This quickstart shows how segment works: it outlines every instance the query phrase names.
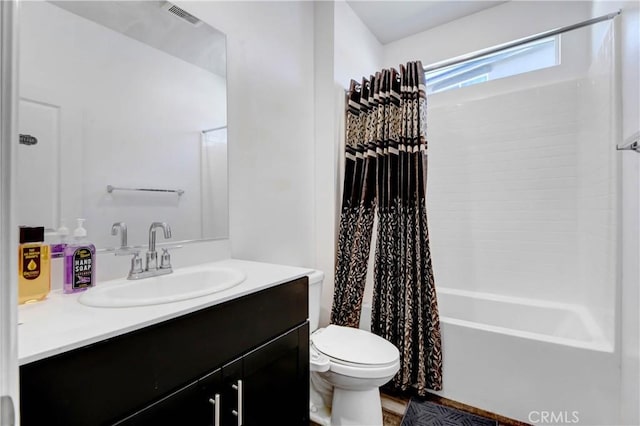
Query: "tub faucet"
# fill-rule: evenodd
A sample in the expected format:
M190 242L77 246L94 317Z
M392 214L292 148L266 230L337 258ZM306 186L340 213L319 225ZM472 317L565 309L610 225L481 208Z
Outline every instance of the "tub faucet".
M156 245L156 229L159 228L163 229L165 239L171 238L171 228L166 222L154 222L150 225L149 232L149 244L148 251L146 255L146 266L145 271L158 271ZM170 273L171 266L167 258L166 261L163 255L162 269L168 269L170 270L164 273ZM164 255L168 256L168 252L165 251Z
M128 248L127 233L127 227L125 222L117 222L112 225L111 231L111 235L116 236L120 232L120 239L121 243L119 248L116 250L125 250Z

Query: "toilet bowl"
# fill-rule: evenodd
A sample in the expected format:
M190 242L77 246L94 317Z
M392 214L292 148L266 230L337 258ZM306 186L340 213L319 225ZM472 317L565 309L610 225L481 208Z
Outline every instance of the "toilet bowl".
M334 325L318 329L320 293L323 276L322 272L317 271L309 276L309 305L310 325L312 332L310 339L310 357L311 385L310 418L316 423L329 426L350 425L382 425L382 410L379 391L379 387L392 379L399 369L399 353L396 347L388 341L365 330Z

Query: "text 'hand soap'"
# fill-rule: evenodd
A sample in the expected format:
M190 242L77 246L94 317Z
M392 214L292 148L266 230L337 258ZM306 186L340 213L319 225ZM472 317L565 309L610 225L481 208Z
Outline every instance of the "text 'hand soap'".
M77 219L78 225L73 234L73 240L64 248L64 270L63 293L73 293L86 290L86 289L95 285L95 245L91 244L87 239L87 233L83 226L84 219Z

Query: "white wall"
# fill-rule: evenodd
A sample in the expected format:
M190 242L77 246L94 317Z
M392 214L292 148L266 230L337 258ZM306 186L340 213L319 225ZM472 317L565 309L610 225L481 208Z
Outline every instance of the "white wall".
M315 111L315 172L314 181L315 201L314 199L316 244L314 268L324 271L325 275L320 309L321 325L329 322L333 290L335 263L334 256L336 236L337 211L339 203L337 197L339 181L338 164L339 149L336 131L340 118L336 113L341 101L335 98L334 68L335 22L333 2L314 2L314 53L315 75L314 85Z
M363 77L369 78L369 76L382 69L382 65L385 47L379 43L376 37L372 34L346 2L340 0L336 5L336 45L335 52L336 56L335 77L337 84L344 90L348 89L351 78L359 83ZM365 305L371 301L373 289L373 277L376 241L377 216L374 220L374 230L372 237L365 288L363 297ZM342 126L339 142L340 159L339 168L339 195L341 198L344 179L344 130ZM344 103L338 103L341 113L340 125L344 126ZM340 211L341 199L338 203L338 212Z
M363 76L368 77L380 69L382 54L382 47L375 37L360 20L347 3L343 1L315 3L315 67L316 71L315 92L316 147L315 152L315 216L316 250L315 267L325 272L321 310L321 325L328 323L333 299L335 264L335 246L337 238L343 181L342 166L344 159L344 109L345 91L348 87L351 79L359 81Z
M345 1L336 1L334 11L335 15L335 43L334 52L335 56L334 73L335 82L344 89L348 89L351 79L358 81L363 77L368 77L381 69L383 54L383 47Z
M201 130L224 125L226 121L224 79L209 72L45 2L25 2L21 7L20 97L52 106L59 111L60 151L61 164L59 181L62 200L58 217L66 220L66 226L73 230L76 217L85 217L89 236L99 247L116 246L120 241L110 235L111 224L118 220L128 224L130 244L145 244L148 238L148 226L153 221L165 221L171 225L174 239L192 239L201 237L200 160ZM108 184L125 187L177 188L186 189L185 195L115 192L110 195L105 191ZM58 177L39 170L42 179L57 181Z
M201 238L206 239L213 235L219 236L228 234L228 222L229 218L228 197L228 160L227 127L202 134L201 155L201 163L202 229Z
M302 266L313 266L315 249L313 221L314 192L313 185L314 121L313 2L217 2L177 2L178 5L227 35L227 65L230 235L233 257Z
M620 213L620 283L618 300L620 313L619 322L621 377L621 422L626 425L640 425L640 250L640 156L633 152L620 152L618 156L621 168ZM593 15L595 16L621 8L623 14L617 19L618 23L620 72L620 89L623 95L621 105L622 131L618 142L624 141L640 130L640 32L640 9L637 1L612 1L598 0L593 3Z

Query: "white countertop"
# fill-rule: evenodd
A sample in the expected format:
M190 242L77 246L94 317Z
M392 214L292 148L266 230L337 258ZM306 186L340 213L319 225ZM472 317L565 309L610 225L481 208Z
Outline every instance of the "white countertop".
M20 306L18 310L18 356L20 365L39 360L173 318L290 281L309 274L312 270L302 268L230 259L210 263L214 265L230 267L242 270L247 276L246 280L235 287L210 295L182 301L150 306L122 308L96 308L83 305L76 300L82 293L64 294L59 290L51 292L45 301Z

